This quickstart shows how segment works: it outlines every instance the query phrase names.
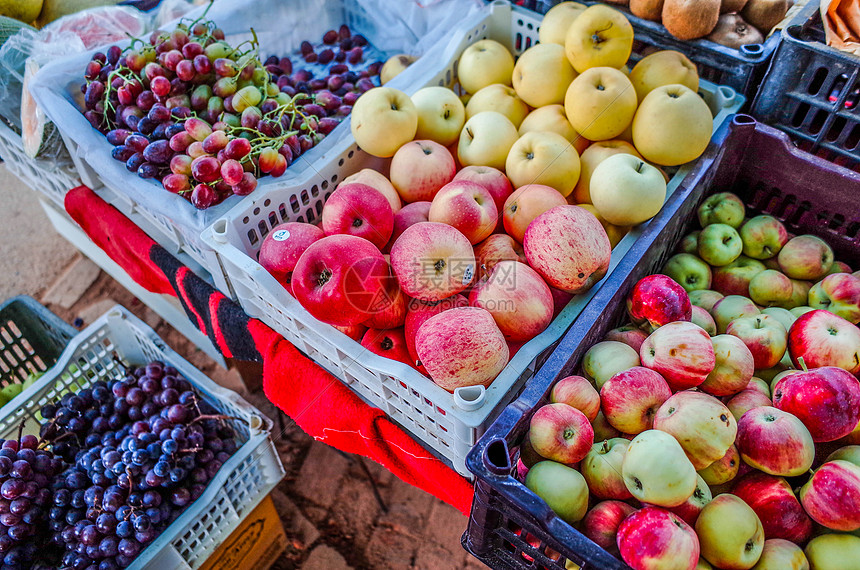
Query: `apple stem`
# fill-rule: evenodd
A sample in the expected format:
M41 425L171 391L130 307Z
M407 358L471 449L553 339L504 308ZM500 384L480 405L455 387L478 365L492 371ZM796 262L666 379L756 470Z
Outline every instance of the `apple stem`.
M808 369L803 357L798 357L798 362L804 372L808 372Z
M637 173L641 173L642 169L643 165L644 167L644 162L640 161L640 162L635 169Z

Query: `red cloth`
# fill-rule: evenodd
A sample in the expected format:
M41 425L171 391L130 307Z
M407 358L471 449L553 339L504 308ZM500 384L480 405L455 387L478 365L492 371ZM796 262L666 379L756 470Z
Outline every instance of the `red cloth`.
M365 403L340 381L301 353L290 343L259 320L251 319L233 302L204 282L171 256L118 210L105 202L89 188L79 187L66 194L65 208L92 240L126 271L135 281L150 291L177 296L192 322L206 334L225 357L264 362L263 387L267 397L313 438L346 452L362 455L381 464L401 479L438 497L468 516L473 494L471 484L433 456L386 416L384 412Z

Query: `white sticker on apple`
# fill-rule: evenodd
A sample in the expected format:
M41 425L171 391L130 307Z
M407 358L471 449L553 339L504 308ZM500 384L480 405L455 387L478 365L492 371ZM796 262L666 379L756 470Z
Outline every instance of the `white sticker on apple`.
M463 279L463 284L465 285L471 282L474 272L474 265L470 264L465 268Z
M286 229L282 229L275 232L272 236L273 239L277 241L283 241L287 240L290 236L290 232Z

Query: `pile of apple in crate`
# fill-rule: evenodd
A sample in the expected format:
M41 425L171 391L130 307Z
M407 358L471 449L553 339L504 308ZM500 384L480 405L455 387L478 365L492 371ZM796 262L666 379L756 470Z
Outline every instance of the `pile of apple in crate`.
M515 58L504 45L487 38L464 49L456 66L463 98L447 87L425 87L411 97L387 86L369 90L355 103L350 124L357 144L370 155L391 158L388 176L367 168L343 180L322 208L320 226L291 221L273 229L261 245L259 260L315 318L336 326L375 353L409 364L449 391L462 386L489 385L520 346L543 331L574 294L585 292L606 274L612 249L631 227L655 216L665 202L667 183L661 168L693 161L706 149L713 127L712 113L697 92L699 81L695 66L679 52L657 52L626 71L633 44L633 29L623 13L600 4L583 11L572 24L566 12L545 17L540 42ZM598 49L593 48L594 29L605 29Z
M746 219L744 204L732 193L718 193L707 199L697 210L702 229L688 234L660 273L640 279L625 302L631 324L614 329L584 355L581 375L563 378L552 388L551 401L532 416L527 440L522 443L517 473L561 518L635 569L837 569L860 568L860 341L860 272L853 273L820 238L809 235L791 236L780 221L765 214Z

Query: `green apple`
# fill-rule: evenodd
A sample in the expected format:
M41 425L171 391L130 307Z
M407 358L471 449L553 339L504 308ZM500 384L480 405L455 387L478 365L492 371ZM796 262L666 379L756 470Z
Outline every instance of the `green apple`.
M766 269L765 265L761 261L750 258L744 255L741 255L731 263L721 267L716 267L713 271L712 288L718 291L724 295L738 295L749 296L749 284L753 277Z
M641 159L629 154L622 153L608 157L594 168L590 181L590 195L592 203L604 219L611 224L625 226L637 225L646 221L658 213L662 207L666 197L666 182L660 170Z
M768 269L758 273L751 279L749 288L750 296L756 304L768 307L773 306L779 306L789 301L792 295L793 287L791 280L779 271L771 270Z
M602 341L592 346L585 354L582 361L583 373L589 380L593 381L599 391L605 382L617 373L641 364L639 355L633 348L626 344L618 341Z
M826 534L813 538L806 546L804 551L812 570L857 570L860 559L860 537L848 534Z
M698 255L707 263L714 266L724 266L734 261L741 255L743 244L736 230L727 224L716 223L706 226L700 233L697 246Z
M705 392L719 397L734 395L747 387L754 373L754 360L751 352L740 339L731 335L721 334L714 336L711 340L714 348L715 360L715 366L713 370L699 388Z
M711 309L711 313L714 318L719 333L724 334L729 324L736 319L760 314L760 310L756 306L749 298L737 295L729 295L719 300Z
M467 47L460 56L457 68L459 83L466 92L473 94L485 87L494 84L510 85L515 64L514 59L507 47L492 39L483 39Z
M729 410L720 400L706 393L684 390L674 394L661 405L654 417L653 428L668 433L677 439L694 468L698 470L703 469L724 456L734 441L737 433L737 423Z
M455 143L458 139L465 122L465 108L457 95L449 88L438 86L430 86L418 90L411 98L418 114L418 125L415 138L421 140L431 140L447 147Z
M847 264L841 261L834 261L827 273L828 275L838 273L852 273L851 267Z
M735 478L739 470L741 462L740 456L736 446L732 444L727 451L725 455L697 473L709 486L718 486L727 483Z
M589 492L585 478L577 471L565 465L551 461L541 461L528 470L525 480L525 485L547 503L550 508L561 518L571 524L581 520L587 512Z
M809 570L809 563L802 549L797 545L787 540L775 538L765 540L761 557L758 562L753 568L753 570Z
M790 312L798 318L804 314L812 311L817 309L803 305L805 306L800 306L789 309Z
M788 310L780 307L767 307L761 311L764 314L776 318L788 331L797 317Z
M414 139L418 123L418 113L410 97L401 91L387 87L376 87L364 93L355 104L351 116L351 130L356 142L365 152L378 157L391 157L404 144Z
M781 222L772 216L766 215L752 217L739 228L739 234L743 242L743 254L755 259L766 259L776 256L788 240L787 230Z
M693 466L679 443L671 434L655 429L649 429L638 434L629 445L622 464L622 474L627 488L636 499L658 506L673 507L683 504L695 491L697 483L697 475Z
M518 139L517 129L507 117L495 111L486 111L476 114L467 120L460 134L458 145L458 157L461 165L466 166L474 165L479 166L488 166L504 171L506 159L511 148Z
M791 279L792 287L792 294L789 300L781 305L781 307L790 310L796 307L805 306L808 304L808 294L812 286L811 282L799 280Z
M825 459L825 463L834 460L841 460L850 462L860 467L860 445L848 445L838 449L832 453Z
M702 328L704 330L712 337L717 334L715 321L708 311L698 306L693 305L692 308L691 322Z
M14 383L6 386L0 389L0 393L10 401L19 395L23 390L23 384L19 383Z
M808 293L808 304L815 309L825 309L845 319L854 324L860 323L860 278L848 273L839 273L826 276L823 280L812 286Z
M828 244L818 237L810 235L802 235L793 238L788 241L779 253L777 260L781 270L790 278L804 280L817 280L825 276L833 263L834 259L834 253Z
M621 474L623 460L630 442L623 438L612 438L593 444L592 448L582 461L580 469L588 485L589 491L598 498L624 500L632 497Z
M0 407L6 406L5 405L9 402L10 402L12 398L7 397L7 396L0 391Z
M716 567L728 569L748 569L753 567L761 556L765 539L762 523L753 509L737 496L729 494L720 494L706 505L696 521L695 529L699 538L702 556Z
M685 235L679 244L678 249L678 253L686 253L696 255L697 251L698 237L701 231L697 230Z
M724 295L716 291L710 290L696 290L688 293L692 305L700 307L710 312L716 302L724 297Z
M667 275L682 286L688 293L695 290L705 290L710 288L712 279L710 266L697 256L689 253L680 253L672 256L667 262L663 269L663 273Z
M597 443L614 438L621 437L622 433L610 425L602 411L600 411L595 419L591 422L594 433L594 442Z
M734 228L740 227L745 218L745 206L738 196L732 193L726 192L715 194L706 199L699 207L697 211L699 222L702 227L717 223L726 224Z
M696 565L693 570L713 570L713 566L709 563L705 559L700 557Z

